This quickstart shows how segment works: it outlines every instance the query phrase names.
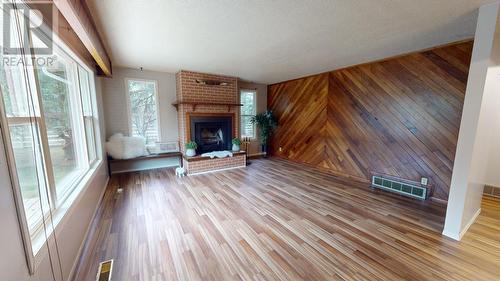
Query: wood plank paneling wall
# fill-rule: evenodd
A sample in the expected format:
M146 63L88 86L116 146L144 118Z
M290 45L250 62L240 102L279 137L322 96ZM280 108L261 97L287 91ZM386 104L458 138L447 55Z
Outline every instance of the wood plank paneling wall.
M387 60L353 67L271 85L268 88L268 107L275 112L279 120L279 126L271 142L271 154L303 163L337 174L359 178L370 179L373 173L380 173L419 181L421 176L428 176L433 187L433 198L447 201L453 165L473 43L467 42L412 54Z

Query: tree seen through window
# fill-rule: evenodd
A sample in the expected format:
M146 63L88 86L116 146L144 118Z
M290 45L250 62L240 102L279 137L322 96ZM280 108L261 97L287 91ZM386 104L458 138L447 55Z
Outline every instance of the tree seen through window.
M131 135L144 137L147 145L151 145L158 141L159 136L158 131L158 127L156 91L156 85L154 81L128 80L128 89L130 108Z

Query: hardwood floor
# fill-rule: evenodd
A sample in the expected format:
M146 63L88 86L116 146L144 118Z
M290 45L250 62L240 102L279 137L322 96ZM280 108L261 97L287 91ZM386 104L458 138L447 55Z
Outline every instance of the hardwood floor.
M369 189L366 184L332 176L292 162L272 158L265 160L256 160L246 168L181 178L176 178L173 170L160 170L114 175L110 182L101 208L95 221L93 234L87 242L77 275L76 280L95 280L98 262L108 259L115 259L113 281L130 280L497 280L500 276L500 201L485 200L482 214L460 243L446 238L440 234L444 218L444 208L431 203L427 204ZM123 187L123 192L117 193L117 187Z

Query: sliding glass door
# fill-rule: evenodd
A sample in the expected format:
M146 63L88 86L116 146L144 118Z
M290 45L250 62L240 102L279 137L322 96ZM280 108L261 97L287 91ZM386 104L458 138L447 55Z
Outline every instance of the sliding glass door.
M45 173L43 165L43 154L41 150L41 142L40 134L41 120L37 103L37 99L32 98L36 95L31 93L30 83L28 80L28 74L23 67L12 67L0 69L0 83L4 105L5 119L8 126L8 131L10 137L6 143L10 148L9 152L16 169L11 170L17 183L23 202L26 220L31 237L35 234L41 225L44 214L48 213L49 204L48 197L45 191L46 181Z
M37 20L24 18L24 14L15 10L3 15L9 19L10 30L4 31L3 36L9 36L10 47L18 48L18 52L3 52L7 49L2 45L0 56L2 64L0 68L0 122L8 157L12 183L17 205L31 272L36 265L35 258L40 249L46 245L47 238L51 236L58 222L54 217L62 217L78 194L83 188L101 162L98 118L95 103L94 73L66 46L55 35L22 31L22 21ZM50 54L38 54L32 42L45 42L54 39ZM0 24L6 24L1 18Z

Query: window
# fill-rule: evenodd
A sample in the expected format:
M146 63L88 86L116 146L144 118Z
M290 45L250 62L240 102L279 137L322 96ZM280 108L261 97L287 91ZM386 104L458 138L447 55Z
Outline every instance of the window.
M256 115L256 91L248 90L241 90L240 95L240 103L244 105L241 108L241 137L243 138L247 137L251 138L255 138L255 124L250 122L251 118Z
M55 185L56 197L59 199L65 197L74 187L73 182L80 178L88 167L86 148L85 135L83 128L82 112L80 102L79 94L77 91L78 84L76 78L76 63L67 57L65 53L57 49L53 49L57 55L57 60L50 66L41 66L36 70L44 119L44 128L47 139L50 157L50 165L49 169L52 169Z
M2 132L5 137L5 146L8 156L12 182L20 216L21 224L31 270L34 265L33 258L46 241L39 239L46 230L42 225L52 223L50 215L66 208L59 208L65 203L70 204L69 198L79 186L85 184L82 180L91 174L100 162L98 141L98 119L95 108L95 88L92 71L87 67L53 34L54 42L50 62L43 56L35 53L35 49L27 48L24 54L12 54L7 58L20 62L15 64L5 64L4 59L5 55L0 52L0 58L3 63L0 67L0 119ZM19 35L14 31L11 35L18 46L23 46ZM42 34L29 33L34 42L40 41ZM33 67L27 62L46 62Z
M156 81L141 80L135 79L126 79L128 97L129 119L129 128L131 136L140 136L144 138L148 146L154 145L160 138L159 129L158 131L159 125L157 97L157 90Z
M44 214L44 210L48 210L47 194L38 186L45 186L45 176L42 161L42 154L40 150L41 142L38 134L41 123L41 119L36 108L35 101L30 98L28 83L25 71L22 67L2 68L0 71L0 88L3 98L5 118L9 134L5 144L11 149L8 150L11 161L15 163L16 169L12 170L13 178L17 178L17 183L18 191L22 198L27 227L30 235L33 236L36 232L41 224Z
M93 85L93 79L92 83L88 73L82 66L78 66L78 72L81 95L82 108L83 114L85 133L86 140L88 145L88 153L89 165L92 165L97 159L97 155L95 134L95 130L98 124L94 112L94 106L92 97L95 97L95 93L91 92L91 85Z

